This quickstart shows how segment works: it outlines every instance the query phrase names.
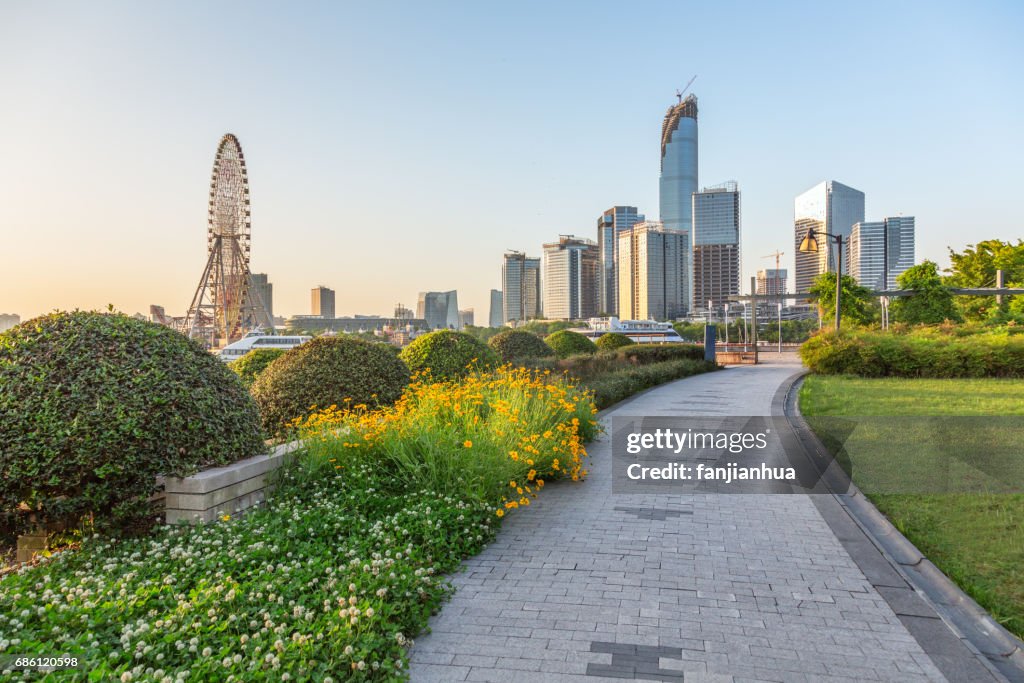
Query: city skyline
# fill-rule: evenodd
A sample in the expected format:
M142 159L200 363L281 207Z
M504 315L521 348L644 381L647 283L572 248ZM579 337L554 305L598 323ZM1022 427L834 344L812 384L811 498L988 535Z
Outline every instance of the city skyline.
M743 5L726 28L710 8L649 4L624 17L610 5L484 9L456 5L410 6L399 17L368 7L312 7L300 18L265 7L239 14L236 7L99 5L82 8L71 3L59 7L7 6L0 13L0 81L14 106L0 112L0 233L6 258L0 277L0 310L28 318L55 309L116 307L130 314L162 304L170 315L185 315L204 255L210 148L224 132L236 133L245 145L252 188L252 268L274 282L274 310L288 316L306 312L310 288L322 282L337 290L337 315L390 312L396 300L409 305L425 286L459 290L464 307L488 311L490 289L501 287L495 264L508 247L535 254L558 233L593 238L593 216L611 205L635 206L652 218L658 206L658 126L675 93L695 72L700 107L700 177L711 183L734 177L744 189L743 282L763 266L758 256L781 248L792 274L792 197L823 178L839 178L867 194L866 217L914 215L925 227L917 237L917 258L947 263L946 246L960 249L979 238L1018 238L1016 158L1024 140L1016 116L1023 95L1008 87L1023 49L1013 41L1023 14L1012 2L957 9L924 4L888 8L878 3L838 9L805 4L767 8ZM614 28L646 35L645 50L611 55L584 50L595 34ZM884 42L911 31L932 38L879 51L863 51L863 38ZM668 46L674 18L684 14L702 29L690 40ZM596 106L594 94L626 87L610 106ZM825 37L805 29L817 23L840 27ZM527 38L542 48L527 54L516 47ZM900 107L852 106L896 99ZM799 38L801 50L770 50ZM830 60L808 60L806 55L827 49ZM227 37L215 27L235 26Z

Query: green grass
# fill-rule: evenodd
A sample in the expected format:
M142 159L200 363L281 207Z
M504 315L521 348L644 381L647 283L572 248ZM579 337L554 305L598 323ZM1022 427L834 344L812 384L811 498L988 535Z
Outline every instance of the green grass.
M861 489L921 551L1013 633L1024 637L1024 497L1020 420L1009 420L1004 416L1024 415L1024 379L877 379L813 375L806 379L800 393L801 412L834 453L844 444L840 457ZM841 436L838 432L836 417L851 418ZM1001 416L993 420L951 419L969 416Z

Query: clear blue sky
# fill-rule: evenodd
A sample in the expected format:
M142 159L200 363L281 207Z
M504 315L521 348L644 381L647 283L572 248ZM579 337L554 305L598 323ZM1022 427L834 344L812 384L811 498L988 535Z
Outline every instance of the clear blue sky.
M237 133L249 163L253 214L253 269L271 274L277 314L309 313L309 288L322 283L338 290L338 314L389 312L396 301L412 306L419 290L459 289L460 303L486 321L489 288L500 286L501 255L507 247L540 254L540 244L564 233L594 237L596 216L613 204L632 204L656 218L660 122L677 89L698 73L701 186L735 178L742 189L744 276L772 263L760 257L780 247L791 268L793 197L826 177L865 191L868 219L901 213L917 215L918 255L946 263L946 249L988 238L1020 238L1024 94L1024 4L1018 2L778 3L639 2L387 3L7 2L0 7L0 309L31 316L55 308L115 306L131 314L157 302L182 315L204 264L207 186L216 143L224 132Z

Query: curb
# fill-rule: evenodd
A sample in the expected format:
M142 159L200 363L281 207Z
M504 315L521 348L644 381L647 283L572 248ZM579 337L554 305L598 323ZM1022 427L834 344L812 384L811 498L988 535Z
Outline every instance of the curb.
M1014 682L1024 682L1024 642L1008 631L938 568L878 510L854 484L848 483L847 493L830 493L832 497L859 527L905 581L918 593L924 596L944 623L1000 678ZM796 398L800 386L808 372L792 378L780 388L782 411L805 448L811 452L828 454L827 450L803 419Z

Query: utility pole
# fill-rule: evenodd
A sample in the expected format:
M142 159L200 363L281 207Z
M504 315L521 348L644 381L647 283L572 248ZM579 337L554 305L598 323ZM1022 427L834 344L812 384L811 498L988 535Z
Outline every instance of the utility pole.
M757 329L756 319L757 315L756 282L756 277L751 277L751 289L752 325L752 334L754 353L754 365L758 363Z

